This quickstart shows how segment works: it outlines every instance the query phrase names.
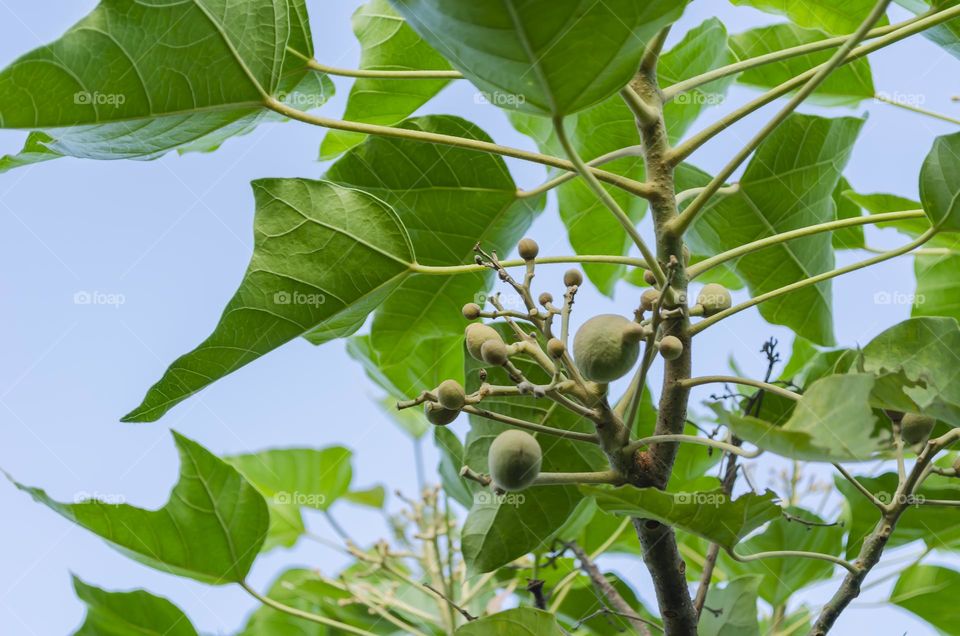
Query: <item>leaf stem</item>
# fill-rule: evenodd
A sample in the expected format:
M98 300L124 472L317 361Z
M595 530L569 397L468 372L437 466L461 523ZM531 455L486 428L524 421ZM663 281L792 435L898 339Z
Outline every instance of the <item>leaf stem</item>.
M885 252L876 256L808 278L776 289L765 293L713 315L692 326L690 330L691 335L695 335L712 325L732 315L771 299L857 270L865 268L910 252L929 241L936 233L936 229L930 228L915 240L899 248Z
M726 383L750 386L796 401L800 400L802 396L799 394L777 385L753 379L734 376L713 375L690 378L685 380L679 380L678 384L687 388L690 388L701 385L715 383Z
M722 187L724 183L762 142L802 103L826 80L830 73L843 63L851 51L861 42L875 22L881 18L892 0L878 0L871 11L855 32L834 54L829 61L819 67L815 74L794 94L783 108L770 120L761 129L714 177L705 188L671 224L670 230L681 236L716 192Z
M252 596L263 604L283 613L312 622L341 630L348 633L356 634L359 636L375 636L373 633L326 617L314 614L292 607L286 605L261 594L255 590L245 581L240 581L240 586Z
M600 484L621 485L625 483L625 480L619 472L614 470L608 470L604 471L580 472L540 472L533 483L534 486L560 485L591 484Z
M572 162L560 158L485 141L416 130L341 120L314 115L291 107L272 97L266 97L264 103L266 107L286 117L306 123L332 129L364 134L419 141L457 147L515 158L573 172L578 171ZM587 172L595 178L643 198L650 196L650 185L596 168L587 168Z
M646 263L647 268L653 272L659 284L663 285L665 281L665 276L654 254L646 244L633 222L621 208L614 198L599 182L596 176L580 157L566 133L562 117L557 117L552 121L559 141L576 170L585 180L588 186L601 201L613 214L639 249Z
M599 440L595 434L564 430L531 422L473 406L468 405L463 408L464 412L528 431L546 434L575 441L599 444Z
M711 269L731 260L759 250L795 239L854 226L866 225L907 219L924 217L925 213L921 210L910 210L855 217L831 221L777 234L742 245L689 266L688 271L689 278L693 279Z
M633 453L640 449L657 443L674 442L688 443L716 448L748 459L757 457L763 452L761 448L753 451L747 451L738 446L704 437L681 434L666 434L646 437L632 442L624 448L624 453Z
M463 75L459 72L454 70L411 70L399 71L364 69L348 69L335 67L322 64L314 59L309 59L306 64L311 70L337 76L357 78L392 79L462 79Z
M881 93L874 94L874 99L878 101L916 113L953 124L960 125L960 119L955 118L939 113L893 99Z
M857 479L838 463L833 463L833 465L841 474L845 479L849 482L875 506L883 512L886 512L887 508L886 504L879 499Z
M587 165L591 167L597 167L614 161L622 158L633 157L639 157L643 155L642 146L638 145L634 145L618 149L614 151L603 154L588 162ZM579 176L576 172L566 172L565 173L547 181L541 185L529 190L518 190L517 197L522 199L535 197L553 189Z
M843 567L852 573L859 573L859 567L841 558L831 555L816 552L788 550L776 551L760 552L748 555L738 555L731 548L726 551L730 557L736 561L744 563L772 558L805 558L826 561Z

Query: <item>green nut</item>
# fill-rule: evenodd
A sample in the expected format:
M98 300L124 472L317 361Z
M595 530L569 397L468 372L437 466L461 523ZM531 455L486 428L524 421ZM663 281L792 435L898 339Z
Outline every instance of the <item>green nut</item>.
M459 382L449 379L442 382L438 387L436 392L438 401L442 407L446 409L459 411L465 404L466 393L463 387Z
M557 359L562 358L566 350L566 348L562 341L556 338L551 338L547 343L547 349L548 353L552 358Z
M648 312L654 310L658 303L661 295L661 291L651 288L644 291L641 296L641 307Z
M638 359L639 349L638 325L622 316L611 314L602 314L592 318L582 325L575 335L573 346L575 360L582 374L591 381L602 383L612 382L628 373Z
M684 348L682 341L675 336L669 335L662 338L659 344L659 350L662 357L667 360L675 360L682 355Z
M468 353L474 358L483 362L480 351L483 344L488 341L500 341L502 344L502 339L500 335L496 330L489 326L481 323L470 323L465 330L465 340Z
M480 357L482 361L488 364L496 366L504 366L509 360L507 348L504 342L500 339L495 340L491 339L484 342L480 349Z
M481 312L481 308L478 304L474 303L466 303L462 308L462 314L465 318L469 320L473 320L479 318Z
M932 417L924 415L912 413L905 414L900 423L901 429L901 437L906 444L912 445L924 442L929 436L933 430L936 423L936 419Z
M439 426L445 426L453 422L458 416L461 411L447 409L437 404L427 401L424 405L424 412L427 419L431 424Z
M488 464L491 477L495 486L507 491L520 491L531 485L540 472L542 460L542 452L539 444L533 436L523 431L510 429L497 436L489 447Z
M701 290L697 299L697 303L703 307L703 316L710 316L730 308L732 305L732 298L728 288L716 283L711 283L704 286Z
M583 275L578 269L570 269L565 272L563 279L564 285L567 287L580 286L583 282Z
M535 259L539 252L539 246L533 239L527 238L522 238L518 245L518 252L521 257L522 258L527 261Z

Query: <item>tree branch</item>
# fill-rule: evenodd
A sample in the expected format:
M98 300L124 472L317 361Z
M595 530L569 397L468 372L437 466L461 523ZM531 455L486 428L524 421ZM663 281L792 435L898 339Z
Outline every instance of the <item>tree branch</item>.
M597 591L607 599L617 612L626 617L638 634L649 636L650 632L647 626L648 621L637 615L634 609L628 604L581 547L575 541L566 544L580 562L581 569L587 574Z

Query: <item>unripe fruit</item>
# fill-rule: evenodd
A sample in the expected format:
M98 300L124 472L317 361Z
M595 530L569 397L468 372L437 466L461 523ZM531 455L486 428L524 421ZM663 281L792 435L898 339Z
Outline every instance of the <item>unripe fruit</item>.
M711 283L704 286L701 290L697 299L697 303L703 307L703 316L710 316L730 308L732 305L732 298L728 289L718 283Z
M651 270L646 270L643 276L644 280L647 284L652 286L656 285L657 281L656 277Z
M538 301L540 305L545 306L553 302L553 297L549 292L544 292L539 295Z
M616 380L629 372L637 360L639 353L639 338L636 338L636 329L639 325L619 315L603 314L592 318L582 325L575 335L573 347L575 360L580 370L586 378L595 382L606 383Z
M459 382L449 379L442 382L437 389L437 398L440 405L446 409L459 411L465 404L466 393L463 387Z
M508 352L505 343L500 339L495 340L491 339L483 343L480 349L480 356L481 360L490 365L501 366L505 365L508 361Z
M565 286L569 287L580 286L583 282L583 277L581 272L576 269L570 269L565 272L563 280Z
M682 341L675 336L669 335L662 338L659 344L659 350L662 357L667 360L674 360L678 358L682 355L684 348Z
M641 297L641 307L647 311L653 311L659 301L661 293L657 290L652 288L644 291Z
M462 308L462 314L465 318L469 320L473 320L479 318L481 310L481 308L478 304L474 303L466 303Z
M533 239L527 238L523 238L518 245L518 251L520 256L525 260L532 260L536 258L539 252L539 246Z
M552 358L557 359L561 358L566 351L566 348L562 341L556 338L551 338L547 343L547 349L548 353Z
M424 405L424 412L427 419L430 423L439 426L444 426L453 422L458 416L461 411L447 409L437 404L426 402Z
M926 440L932 431L936 423L935 418L924 415L912 413L906 413L901 421L901 437L905 443L911 445L920 443Z
M530 434L520 430L510 429L497 436L490 446L488 456L488 465L494 485L506 491L519 491L528 487L536 478L540 471L542 459L542 451L536 439Z
M480 323L470 323L465 330L465 341L468 352L475 359L482 361L481 352L481 348L484 343L491 340L502 341L500 334L494 329L488 325Z

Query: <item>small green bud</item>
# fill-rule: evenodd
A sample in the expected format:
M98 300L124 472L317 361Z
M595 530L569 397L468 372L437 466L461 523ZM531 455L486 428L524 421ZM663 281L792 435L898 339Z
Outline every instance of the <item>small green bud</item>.
M539 295L538 301L542 307L552 303L554 299L552 295L548 292L544 292Z
M461 410L465 404L465 399L466 395L463 387L459 382L449 379L444 381L437 387L437 399L441 406L450 410Z
M654 275L653 271L649 270L645 270L643 276L645 282L649 285L653 286L657 284L657 280L655 275Z
M661 294L659 290L651 288L646 290L645 290L641 296L641 307L647 311L653 311L658 304Z
M466 319L470 320L474 320L480 317L481 308L478 304L474 303L466 303L462 308L462 314Z
M684 348L682 341L675 336L669 335L662 338L659 344L659 350L662 357L667 360L674 360L678 358L682 355Z
M509 360L507 348L504 342L500 339L496 340L490 339L483 343L480 349L480 355L482 360L488 364L496 366L504 366Z
M445 426L453 422L458 416L461 411L447 409L437 404L427 401L424 405L424 412L427 419L431 424L439 426Z
M578 269L570 269L565 272L563 279L564 285L567 287L581 286L583 282L583 275Z
M531 485L539 474L542 461L542 451L538 442L533 436L526 432L510 428L498 435L491 444L488 454L488 465L494 485L507 491L520 491Z
M558 359L562 357L566 351L566 348L562 341L556 338L551 338L547 343L548 354L554 359Z
M533 239L527 238L523 238L518 245L518 250L520 257L527 261L535 259L539 252L539 246Z

